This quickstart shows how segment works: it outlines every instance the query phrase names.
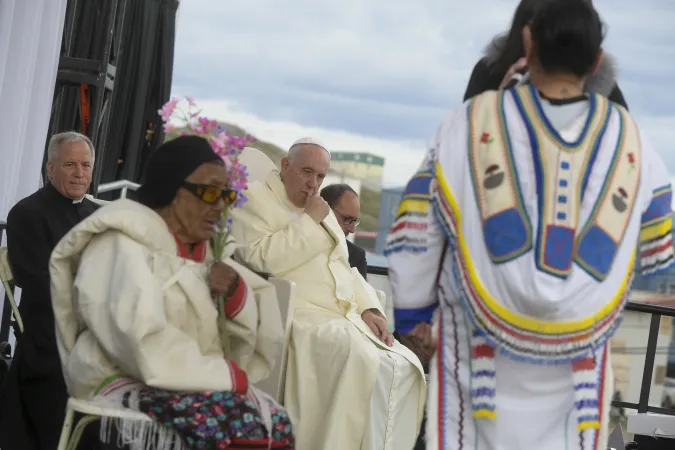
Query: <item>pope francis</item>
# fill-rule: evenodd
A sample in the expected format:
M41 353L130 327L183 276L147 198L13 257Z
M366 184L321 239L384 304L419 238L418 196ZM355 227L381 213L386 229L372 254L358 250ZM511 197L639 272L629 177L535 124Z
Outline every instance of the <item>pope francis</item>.
M244 207L233 210L232 232L237 242L236 256L251 269L296 283L291 332L287 343L288 355L282 400L294 424L297 450L411 450L415 443L422 417L426 393L424 375L418 358L389 334L382 306L375 292L355 269L350 268L345 237L327 203L317 194L330 165L330 153L317 141L306 138L295 142L281 163L281 171L272 171L265 180L251 183L247 192L248 200Z

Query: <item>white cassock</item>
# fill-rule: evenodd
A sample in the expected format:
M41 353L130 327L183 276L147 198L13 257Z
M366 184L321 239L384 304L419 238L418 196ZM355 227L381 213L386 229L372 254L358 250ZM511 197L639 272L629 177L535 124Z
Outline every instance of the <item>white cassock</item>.
M438 350L431 364L427 435L428 448L450 450L606 450L609 405L613 392L608 340L616 328L629 293L638 242L641 269L646 275L669 267L673 261L670 181L661 158L640 138L637 127L626 110L595 94L580 103L558 106L541 99L533 87L526 86L507 91L483 93L452 113L432 140L425 164L409 183L387 244L397 326L403 333L420 320L433 320Z
M287 339L288 356L285 377L285 386L281 401L288 411L294 424L297 450L410 450L414 445L422 419L426 392L423 370L417 357L397 341L391 349L382 343L361 319L361 312L372 308L384 313L376 293L349 263L345 237L332 211L320 226L290 202L278 172L273 170L264 182L252 182L247 193L248 201L243 207L232 211L233 221L232 232L239 245L234 255L251 269L295 282L297 288L293 304L292 330Z

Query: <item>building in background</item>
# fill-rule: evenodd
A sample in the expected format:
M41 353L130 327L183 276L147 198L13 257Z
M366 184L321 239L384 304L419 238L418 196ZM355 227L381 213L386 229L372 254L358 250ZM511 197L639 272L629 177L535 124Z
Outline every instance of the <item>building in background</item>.
M347 178L354 178L362 181L363 186L376 191L380 191L382 187L382 180L384 171L385 159L382 157L367 153L345 152L331 152L331 171Z
M361 190L363 184L361 180L355 177L348 176L344 176L338 173L331 167L324 180L321 186L323 188L330 185L337 184L347 184L359 195L361 194Z
M390 188L382 189L380 199L380 205L377 235L375 249L376 254L383 254L387 235L396 217L405 188L403 187L399 187L397 188Z

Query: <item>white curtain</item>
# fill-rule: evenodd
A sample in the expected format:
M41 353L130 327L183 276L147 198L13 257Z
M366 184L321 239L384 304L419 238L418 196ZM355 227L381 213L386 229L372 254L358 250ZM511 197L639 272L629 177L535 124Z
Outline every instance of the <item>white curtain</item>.
M51 112L51 108L61 43L67 0L0 0L0 220L5 220L7 213L17 201L35 191L39 187L41 167Z
M0 220L5 221L10 208L19 200L33 193L40 185L41 167L48 129L59 57L67 0L0 0ZM0 299L4 298L4 292L0 287Z

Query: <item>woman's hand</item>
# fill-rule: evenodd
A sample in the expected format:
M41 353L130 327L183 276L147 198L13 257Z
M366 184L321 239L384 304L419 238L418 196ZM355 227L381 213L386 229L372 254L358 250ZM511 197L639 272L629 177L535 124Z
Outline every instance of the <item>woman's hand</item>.
M499 87L500 90L505 88L505 87L516 73L519 72L528 67L527 59L524 57L521 58L512 65L506 73Z
M209 276L209 286L213 295L223 295L226 299L232 296L237 288L239 277L238 273L233 268L222 262L218 261L213 264Z
M363 312L361 316L363 320L377 337L388 346L392 348L394 341L394 337L389 332L387 322L382 316L379 311L370 309Z

